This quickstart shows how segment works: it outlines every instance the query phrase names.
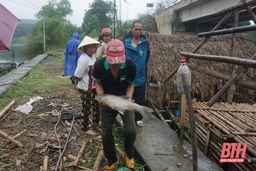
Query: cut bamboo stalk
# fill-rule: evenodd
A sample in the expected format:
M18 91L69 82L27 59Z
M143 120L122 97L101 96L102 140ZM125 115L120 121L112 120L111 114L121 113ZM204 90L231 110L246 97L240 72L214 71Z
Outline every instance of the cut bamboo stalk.
M233 135L243 135L252 136L256 136L256 133L246 132L232 132Z
M251 132L256 132L256 128L248 128L244 131Z
M7 139L14 144L21 148L22 146L23 148L23 144L16 140L12 137L7 134L1 130L0 131L0 135L5 138Z
M24 129L24 130L12 137L15 138L13 139L17 138L22 135L28 130L26 129ZM7 140L6 143L9 143L10 141L11 140Z
M180 139L184 139L184 130L185 124L186 110L186 97L185 95L181 95L181 108L180 123Z
M49 156L44 156L43 163L43 171L47 171L48 170L48 166Z
M2 118L5 113L15 104L15 101L13 101L9 103L0 113L0 118Z
M70 154L66 157L74 161L76 160L76 156L74 156ZM79 162L84 163L86 163L86 161L82 159L80 159Z
M83 142L83 144L78 154L74 163L74 166L78 166L78 164L85 149L87 143L85 142Z
M95 171L100 171L101 163L104 157L104 153L103 150L99 150L99 152L95 162L92 170Z

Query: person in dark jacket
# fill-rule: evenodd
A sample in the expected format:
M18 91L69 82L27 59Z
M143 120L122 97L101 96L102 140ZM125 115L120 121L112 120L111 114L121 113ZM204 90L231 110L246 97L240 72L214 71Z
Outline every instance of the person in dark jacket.
M147 81L147 63L149 62L150 56L150 51L149 44L146 38L142 33L143 29L143 24L139 21L135 21L132 26L131 30L124 39L125 48L125 52L126 58L131 59L136 65L137 72L136 73L136 77L134 83L134 91L133 98L135 102L136 103L140 105L145 105L146 79ZM135 121L137 125L141 127L143 126L143 122L142 121L143 117L139 112L135 112Z
M78 45L79 47L80 42L79 38L81 37L79 35L76 31L75 33L74 31L73 36L69 41L66 46L66 49L64 57L64 66L65 64L64 72L64 76L65 76L69 75L72 82L74 85L74 73L76 69L77 65L77 62L79 58L82 53L77 51Z

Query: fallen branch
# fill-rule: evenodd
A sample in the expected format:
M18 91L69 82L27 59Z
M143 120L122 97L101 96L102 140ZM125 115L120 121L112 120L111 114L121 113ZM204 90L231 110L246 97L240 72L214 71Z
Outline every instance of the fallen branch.
M95 171L99 171L101 166L100 166L102 161L104 157L104 155L103 150L99 150L99 152L95 162L92 170Z
M44 156L43 165L43 171L48 171L48 166L49 156Z
M83 142L83 144L77 156L75 161L74 166L78 166L79 160L80 160L83 153L85 149L87 143L85 142Z
M76 160L76 156L74 156L70 154L66 157L74 161ZM80 159L79 162L84 163L86 163L86 161L82 159Z
M15 101L13 101L7 105L1 112L0 114L0 118L2 118L5 113L15 104Z
M0 135L5 138L9 140L11 141L9 142L11 142L19 147L23 147L23 144L16 140L15 139L4 132L0 130Z
M24 129L24 130L12 137L13 138L15 139L24 134L27 130L28 129ZM10 141L11 140L7 140L6 143L9 143Z

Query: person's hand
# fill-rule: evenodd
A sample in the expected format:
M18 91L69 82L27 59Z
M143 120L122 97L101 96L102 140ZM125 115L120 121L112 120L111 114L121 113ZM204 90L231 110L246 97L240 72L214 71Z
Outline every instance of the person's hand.
M99 101L98 104L102 106L108 106L106 102L104 101Z
M132 112L134 111L130 108L128 108L124 110L126 111L124 112Z

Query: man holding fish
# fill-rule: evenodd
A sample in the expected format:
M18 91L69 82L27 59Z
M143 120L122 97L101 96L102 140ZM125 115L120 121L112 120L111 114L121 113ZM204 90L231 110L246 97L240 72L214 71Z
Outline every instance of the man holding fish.
M136 126L134 120L134 116L133 107L128 105L124 106L120 106L121 100L116 97L124 96L124 105L126 101L131 103L131 98L133 95L134 90L134 86L133 81L135 80L136 72L136 67L134 63L130 60L125 58L125 48L123 42L117 39L113 39L106 46L106 57L102 58L95 62L94 67L94 76L96 80L96 91L98 95L96 98L100 105L100 112L102 132L102 138L105 157L107 157L108 165L104 167L104 170L114 170L118 168L118 164L114 139L113 134L113 126L115 119L119 112L122 113L121 117L124 123L124 149L125 153L123 157L125 158L126 164L127 167L133 169L135 164L132 155L133 150L133 146L136 136Z

